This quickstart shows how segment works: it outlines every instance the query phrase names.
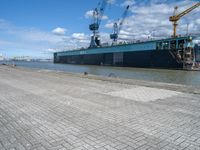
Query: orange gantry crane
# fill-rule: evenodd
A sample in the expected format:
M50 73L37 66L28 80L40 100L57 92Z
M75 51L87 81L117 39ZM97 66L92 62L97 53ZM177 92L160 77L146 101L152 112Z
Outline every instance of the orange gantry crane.
M177 37L177 33L176 35L178 23L177 22L184 16L189 13L196 8L200 6L200 2L199 2L197 3L191 7L184 11L178 14L175 13L177 11L178 7L175 7L175 8L174 15L169 18L169 19L173 24L173 36L174 38Z

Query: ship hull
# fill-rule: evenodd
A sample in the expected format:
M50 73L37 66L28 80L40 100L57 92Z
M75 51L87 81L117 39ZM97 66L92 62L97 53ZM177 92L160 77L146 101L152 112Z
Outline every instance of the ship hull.
M147 51L138 51L126 52L106 53L95 54L79 55L63 56L57 57L55 52L54 57L54 63L74 64L93 65L104 65L115 66L132 67L151 68L155 68L176 69L183 69L183 64L179 62L175 59L173 57L168 50L149 50Z

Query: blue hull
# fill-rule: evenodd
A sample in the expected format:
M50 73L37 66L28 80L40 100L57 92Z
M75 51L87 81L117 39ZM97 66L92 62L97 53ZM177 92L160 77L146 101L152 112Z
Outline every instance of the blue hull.
M155 68L178 69L193 70L200 67L199 59L200 47L192 42L191 37L181 37L177 38L172 38L160 40L141 42L126 44L116 45L104 47L100 47L75 50L59 52L54 53L54 62L57 63L78 64L93 65L104 65L117 66L132 67Z
M57 57L55 52L54 56L54 63L78 64L91 65L105 65L116 66L133 67L152 68L158 68L177 69L181 69L183 68L183 64L176 61L172 56L168 50L160 50L156 51L154 50L150 50L148 51L140 51L130 52L110 53L95 54L81 55L62 56L58 57Z

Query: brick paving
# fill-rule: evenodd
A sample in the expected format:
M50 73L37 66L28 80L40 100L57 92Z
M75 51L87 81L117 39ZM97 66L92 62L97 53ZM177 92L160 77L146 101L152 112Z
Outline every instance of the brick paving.
M187 149L189 150L200 149L200 95L151 87L146 87L135 84L129 84L91 79L63 73L14 68L0 66L0 150L95 150L147 150L160 150Z

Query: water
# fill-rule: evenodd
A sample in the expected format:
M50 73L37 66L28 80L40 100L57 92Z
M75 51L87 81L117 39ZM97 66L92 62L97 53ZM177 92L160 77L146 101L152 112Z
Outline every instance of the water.
M26 67L30 68L45 69L60 71L77 73L81 73L86 72L90 74L96 75L107 76L111 76L125 78L131 78L135 79L152 81L170 83L174 83L179 84L200 86L200 71L189 71L175 70L157 69L153 69L133 68L111 67L109 66L94 66L80 65L60 64L54 64L50 62L29 62L17 61L15 62L4 62L7 63L13 63L17 65L18 66Z

